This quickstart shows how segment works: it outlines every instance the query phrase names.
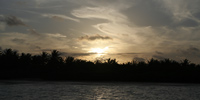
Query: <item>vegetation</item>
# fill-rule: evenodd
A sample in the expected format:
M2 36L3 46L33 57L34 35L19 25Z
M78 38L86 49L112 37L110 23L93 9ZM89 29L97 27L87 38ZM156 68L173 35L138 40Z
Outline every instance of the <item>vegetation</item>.
M32 55L28 53L23 53L19 54L17 51L10 49L6 49L1 51L0 52L0 79L31 79L54 80L62 80L85 81L131 81L154 82L200 82L200 66L192 63L186 59L181 62L178 62L170 59L160 60L153 59L153 58L146 62L140 62L134 61L120 64L114 59L108 59L105 61L96 60L94 62L82 60L71 57L62 58L57 50L53 50L50 54L43 52L39 55Z

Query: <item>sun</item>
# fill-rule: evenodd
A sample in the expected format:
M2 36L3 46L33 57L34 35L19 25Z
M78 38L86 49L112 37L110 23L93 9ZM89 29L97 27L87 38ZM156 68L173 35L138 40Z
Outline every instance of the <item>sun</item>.
M98 53L99 54L104 52L104 50L100 48L92 48L90 52L94 53Z
M88 52L101 54L103 53L107 53L105 51L110 47L106 47L102 49L100 48L90 48L92 49Z

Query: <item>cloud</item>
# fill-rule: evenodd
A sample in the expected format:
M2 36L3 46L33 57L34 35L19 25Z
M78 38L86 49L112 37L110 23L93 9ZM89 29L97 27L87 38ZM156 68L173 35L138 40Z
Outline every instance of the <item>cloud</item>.
M167 26L168 27L175 28L180 26L183 27L196 27L200 25L198 23L200 22L199 17L200 13L199 9L200 9L199 5L198 5L200 2L199 0L188 1L190 0L175 0L177 1L171 0L150 0L146 1L140 0L134 0L134 4L130 5L132 6L124 10L121 12L127 16L129 21L133 24L140 27L150 26L157 27Z
M23 39L15 38L11 40L16 43L21 44L25 43L25 40Z
M179 52L183 54L187 54L185 55L190 54L188 55L194 54L194 55L198 53L199 53L200 49L199 49L196 47L190 46L189 48L184 50L180 49L176 50Z
M81 22L79 21L81 20L77 19L63 15L57 14L42 14L43 17L46 17L58 20L66 20L64 19L69 20L71 20L77 22Z
M175 0L177 1L171 0L163 0L161 1L160 1L164 8L166 8L166 10L167 10L173 15L171 16L177 20L181 20L185 18L189 18L194 10L196 10L193 8L199 8L198 5L199 2L200 4L199 0L198 2L194 2L198 0L189 1L187 0Z
M79 38L79 40L85 40L92 41L100 39L103 40L112 40L112 38L108 36L102 36L98 34L91 36L86 35Z
M190 51L194 51L199 52L200 50L198 48L194 47L191 47L187 50Z
M197 12L193 14L194 17L200 20L200 12Z
M134 57L134 60L141 62L141 61L145 61L145 59L140 57Z
M4 23L0 23L0 30L4 31L6 27L6 24Z
M46 34L51 37L61 38L65 38L68 37L59 33L54 33L56 34Z
M3 22L4 22L9 26L27 26L23 21L15 16L9 15L1 15L0 17L0 21Z
M48 36L47 33L41 33L41 35L39 36L34 35L25 33L11 32L0 33L0 46L4 48L10 48L19 50L21 52L27 52L36 54L41 52L41 50L45 49L49 49L53 50L55 49L60 51L61 53L62 51L69 52L76 52L76 49L70 47L70 45L74 45L75 43L76 42L69 39L64 38L61 38L53 36ZM83 51L79 49L78 51ZM52 32L51 34L53 34Z
M177 52L187 55L188 54L194 54L192 55L199 53L200 49L199 49L196 47L191 46L186 49L186 48L181 49L177 49Z
M156 51L156 54L163 55L163 53L162 52Z
M17 3L15 4L22 6L27 4L29 2L23 1L18 1L14 3Z
M74 57L81 56L88 56L96 54L94 53L72 53L62 52L62 55L65 56L70 56Z
M172 15L170 16L173 20L173 24L174 22L175 26L180 26L178 25L185 27L194 27L198 26L199 20L199 18L197 18L199 15L200 10L199 12L199 10L200 8L198 4L200 3L200 1L198 0L188 1L190 0L175 0L177 1L171 0L164 0L160 1L163 6L166 9L164 10L168 12Z
M44 49L64 49L68 52L82 53L87 52L92 48L103 48L109 45L109 49L108 53L125 53L130 52L143 53L140 55L148 55L146 56L138 56L141 58L149 58L153 57L158 58L167 57L179 60L179 58L187 57L190 59L197 59L199 63L200 55L199 51L200 35L200 0L147 0L149 1L141 0L61 0L57 1L53 0L39 0L29 1L24 5L22 1L18 2L24 6L15 5L16 1L12 0L11 2L14 2L14 5L10 5L10 2L4 2L0 3L2 10L1 14L11 14L23 17L21 18L9 16L7 21L5 15L0 15L0 30L4 30L0 34L0 43L3 48L8 47L22 48L27 51L36 50L34 49L30 49L30 45L41 46L41 50ZM17 27L7 28L10 30L5 30L6 26L23 26L27 24L33 25L36 29L29 27L28 32L24 32L23 28ZM123 60L131 54L118 54L117 56L109 55ZM22 35L21 33L8 35L11 31L22 32ZM54 23L54 21L50 21L47 19L63 21L62 23ZM83 33L96 33L97 35L81 34ZM19 40L24 38L25 42L23 45L23 40ZM136 56L130 56L131 60ZM39 34L39 36L31 35L32 34ZM84 41L76 42L77 39ZM106 40L111 40L114 39L114 41L103 41ZM6 31L6 35L2 33ZM180 49L179 52L175 50ZM191 48L190 45L194 45ZM40 33L37 32L39 29ZM94 41L99 40L101 41Z
M135 27L130 27L129 25L130 23L126 15L123 13L121 13L131 5L125 1L117 0L113 3L111 3L108 5L104 2L108 2L106 1L92 1L92 4L89 6L87 6L79 8L73 10L71 14L79 18L82 18L92 20L99 20L99 23L96 23L93 25L92 26L101 32L110 36L120 38L118 39L122 42L124 42L123 40L127 41L128 40L124 37L122 38L120 34L123 34L132 35L128 38L132 37L135 38L130 40L139 41L141 40L134 34L136 32ZM131 42L129 41L128 41L129 43ZM101 20L103 19L104 21Z
M31 34L35 35L39 35L39 33L34 29L27 29L27 32L28 30Z
M163 26L170 25L173 21L171 17L171 14L166 11L165 10L162 6L162 4L156 0L150 0L146 1L140 0L135 0L133 5L127 9L122 12L123 13L128 16L129 21L130 21L134 24L138 26L143 26L141 27L148 26Z
M180 21L179 20L178 26L191 27L195 27L199 25L200 24L196 21L192 19L188 18L184 19Z
M178 50L174 53L175 54L170 56L174 57L174 55L178 55L181 59L178 60L188 59L195 63L200 63L199 61L200 57L200 52L198 51L200 51L199 47L195 46L197 47L191 46L188 47L179 49L176 49Z
M125 22L127 21L126 18L127 20L126 16L122 15L124 14L119 13L117 9L115 9L107 7L83 7L85 8L80 8L72 11L72 15L73 15L80 18L91 18L104 19L108 20L112 22Z
M154 55L151 57L159 60L161 60L165 59L165 57L157 55Z
M123 36L128 37L130 35L126 34L120 34Z

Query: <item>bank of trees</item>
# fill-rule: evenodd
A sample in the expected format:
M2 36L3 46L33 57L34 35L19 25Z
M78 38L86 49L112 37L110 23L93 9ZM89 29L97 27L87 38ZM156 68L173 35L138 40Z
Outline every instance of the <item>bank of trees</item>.
M121 64L120 64L114 59L108 59L104 61L97 60L93 62L79 59L75 59L74 57L70 57L62 58L58 50L54 50L50 53L43 52L39 55L34 55L27 53L21 53L21 54L14 50L10 49L6 49L1 51L0 52L0 79L32 79L55 80L62 80L85 81L132 81L155 82L200 82L200 65L194 64L186 59L180 62L169 59L160 60L152 59L146 62L141 62L133 61Z

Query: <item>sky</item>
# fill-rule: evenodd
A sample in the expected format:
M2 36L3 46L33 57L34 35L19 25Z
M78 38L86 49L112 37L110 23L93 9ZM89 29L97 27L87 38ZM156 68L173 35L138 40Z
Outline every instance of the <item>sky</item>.
M110 58L115 59L121 63L133 60L144 61L154 58L160 60L167 58L179 61L187 59L194 63L200 63L200 5L200 0L0 0L0 49L12 48L21 52L36 54L39 54L44 51L49 52L53 50L57 50L61 52L63 56L72 56L79 59L90 60L102 60Z

